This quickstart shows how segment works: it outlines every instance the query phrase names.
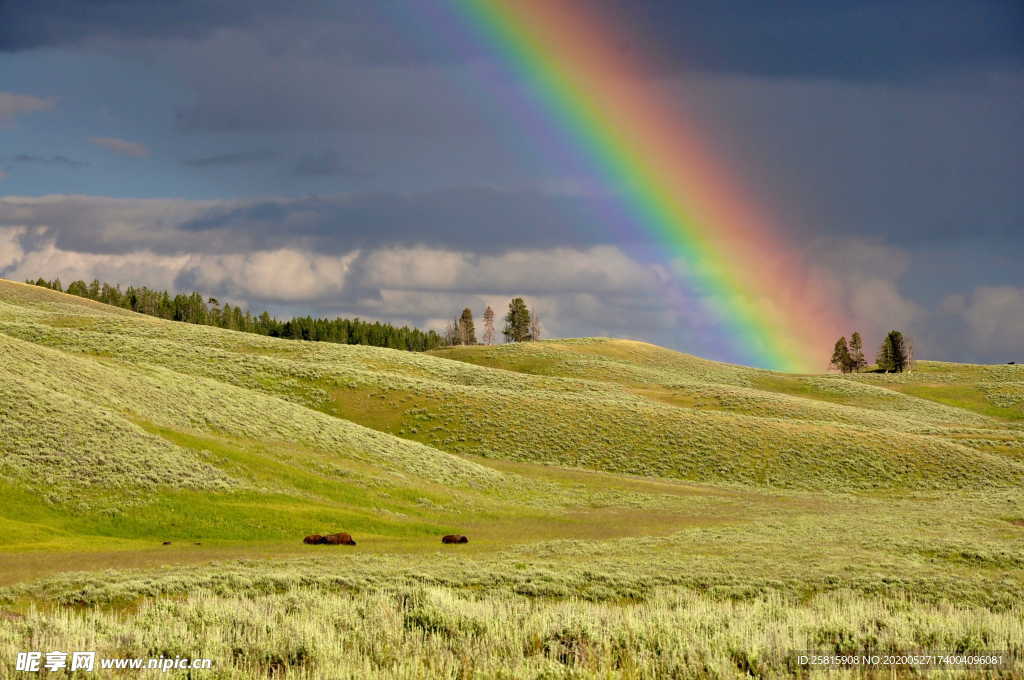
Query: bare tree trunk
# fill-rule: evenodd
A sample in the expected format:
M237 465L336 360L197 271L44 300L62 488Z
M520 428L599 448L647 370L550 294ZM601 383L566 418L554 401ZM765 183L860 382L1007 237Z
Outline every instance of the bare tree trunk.
M444 334L445 343L448 345L454 345L458 344L459 334L457 326L453 321L449 321L446 326Z

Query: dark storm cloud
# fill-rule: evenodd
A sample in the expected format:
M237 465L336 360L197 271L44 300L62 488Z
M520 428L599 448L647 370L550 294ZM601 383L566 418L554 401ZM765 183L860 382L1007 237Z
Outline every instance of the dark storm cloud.
M471 44L432 40L422 28L425 22L451 17L443 5L414 4L398 0L377 0L373 3L308 0L299 7L271 0L0 0L0 51L18 51L36 48L78 46L97 41L135 45L152 40L201 40L222 29L262 30L270 36L269 49L290 51L298 46L307 54L325 59L344 55L368 63L392 65L453 62L474 53Z
M308 198L283 201L254 202L231 208L215 207L180 225L181 231L216 238L226 234L236 235L260 248L279 247L295 240L314 244L318 252L338 253L357 248L391 245L420 245L471 250L477 252L499 252L526 246L537 248L592 244L610 241L614 218L599 199L528 192L501 191L482 188L456 188L410 195L388 193L371 193L339 198Z
M752 202L774 215L792 232L875 235L907 248L961 238L971 241L1000 241L1010 245L1024 229L1024 194L1019 190L1024 176L1024 135L1017 134L1024 117L1024 74L955 79L943 86L908 86L799 79L732 77L682 79L674 94L703 132L716 157L728 167Z
M268 4L256 2L210 2L203 0L180 0L173 2L156 0L1 0L0 5L0 50L15 51L41 47L59 47L75 45L97 38L123 38L128 39L169 38L198 39L223 26L240 25L250 22Z
M122 199L77 196L0 200L0 224L46 228L46 238L53 238L56 246L65 250L109 254L146 250L157 254L206 253L238 253L288 247L303 247L325 254L338 254L365 247L416 246L495 253L516 249L591 245L611 242L611 230L620 224L601 199L550 194L538 191L501 191L483 188L465 187L417 194L367 193L344 196L234 201L187 201L172 199Z
M51 173L27 191L40 198L0 202L1 259L20 248L25 275L61 275L57 255L90 263L87 278L132 265L124 281L144 275L152 261L204 289L260 299L264 292L244 288L273 278L295 304L334 299L377 316L446 318L468 291L589 290L604 276L630 269L619 257L592 255L569 285L546 280L567 270L572 257L552 248L582 251L614 245L636 255L627 239L639 232L600 191L611 191L583 149L577 158L570 134L531 105L531 95L482 36L459 22L448 1L305 2L298 6L273 0L0 0L0 53L52 47L33 82L47 83L49 58L75 60L83 50L101 53L94 79L129 98L146 91L162 109L146 118L133 106L96 105L111 114L111 135L125 135L153 149L184 149L131 172L163 171L141 195L307 196L204 201L47 195L83 193L72 181L97 176L89 192L120 191L120 166L90 155L97 172ZM1024 4L1017 0L804 0L770 3L757 0L577 0L606 12L616 31L605 38L654 67L642 87L667 90L669 106L678 105L744 198L804 250L820 243L819 261L838 274L863 313L886 327L908 327L934 357L993 359L1024 343L1020 242L1024 227L1024 135ZM564 317L566 334L599 334L607 316L603 298L628 284L612 278L591 301L575 297L549 309L547 318ZM623 329L646 328L647 337L681 347L672 334L689 332L703 321L698 308L662 334L635 312L645 304L664 306L662 297L636 295L614 316ZM51 107L58 100L9 94L8 115ZM79 98L56 92L69 120L89 111ZM408 294L403 303L381 293L409 272ZM378 192L332 195L354 177ZM458 252L458 258L430 252L403 259L388 253L402 248ZM363 250L343 284L338 262L355 249ZM126 80L103 71L108 58L131 65ZM23 154L25 163L77 163L65 157ZM20 138L15 149L52 149L47 140L24 144ZM4 186L44 172L11 173ZM132 81L139 63L147 66L146 83ZM34 63L34 55L0 57Z
M344 160L342 154L336 151L329 150L322 152L303 156L298 161L294 169L294 173L299 176L333 176L362 177L366 175Z
M615 49L643 52L645 59L653 55L660 68L761 75L883 79L904 78L966 68L1019 67L1024 63L1024 5L1017 0L831 0L792 0L780 4L756 0L665 2L657 0L596 0L588 3L609 16L623 30L608 38L619 41ZM134 42L158 39L198 40L226 27L270 31L269 49L287 51L298 45L308 55L335 61L340 55L379 65L450 63L481 55L481 46L473 40L431 40L430 33L452 34L444 25L459 21L444 3L405 3L394 1L363 3L306 2L297 13L290 5L266 0L231 1L222 0L3 0L0 4L0 50L12 51L39 47L76 45L99 39ZM423 25L434 25L435 31L422 31Z
M658 66L670 70L725 72L750 75L882 80L898 80L969 68L1018 68L1024 65L1024 4L1017 0L792 0L778 4L756 0L692 0L685 2L636 2L632 0L609 0L604 4L616 25L627 29L617 33L620 51L641 51L646 58L653 55Z
M88 166L89 163L72 159L62 155L45 156L41 156L29 154L18 154L12 158L13 163L58 166L62 166L76 169Z
M252 35L235 33L180 53L174 64L194 93L193 102L175 111L177 130L222 133L244 131L262 133L286 130L317 131L326 130L406 136L457 135L486 130L489 121L474 99L475 95L452 68L423 65L402 66L353 64L306 53L268 54L262 41Z
M240 166L255 165L276 159L281 154L267 150L255 150L230 153L196 158L183 161L184 165L197 168L228 166Z

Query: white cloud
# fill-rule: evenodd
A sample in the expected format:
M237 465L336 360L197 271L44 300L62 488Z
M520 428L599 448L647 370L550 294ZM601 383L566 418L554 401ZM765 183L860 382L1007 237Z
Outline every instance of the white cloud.
M15 280L58 277L65 281L99 279L105 281L173 289L182 281L189 288L224 296L285 302L306 301L338 295L343 291L346 271L355 254L338 257L326 257L287 249L227 255L193 253L178 255L160 255L146 249L123 254L102 254L72 251L59 248L43 229L0 229L0 274ZM26 234L35 236L36 247L29 252L23 252L17 241Z
M285 301L312 300L333 297L350 288L355 291L415 291L430 295L436 292L508 291L575 292L618 295L655 291L664 281L664 275L657 266L635 262L615 247L601 246L585 249L521 250L495 256L449 250L393 247L363 252L356 250L340 255L320 255L297 247L228 254L189 253L178 255L162 255L145 248L121 254L88 253L60 247L47 227L1 227L7 275L31 274L28 269L47 269L51 276L83 278L99 270L140 273L144 279L153 279L143 272L154 272L159 280L166 281L170 271L204 287L224 289L255 297ZM27 234L33 236L34 249L23 253L15 242Z
M149 149L143 144L118 138L106 137L90 137L89 141L94 144L105 148L118 154L134 157L145 157L150 155Z
M271 250L242 254L216 255L191 255L181 273L197 288L221 290L243 297L286 302L298 302L322 299L340 295L344 291L346 279L350 266L358 253L351 253L340 256L323 256L292 249Z
M14 264L23 258L24 254L21 248L19 239L27 230L23 227L0 227L0 271Z
M161 256L148 251L141 251L125 255L87 253L61 249L56 246L51 238L46 238L46 229L8 228L0 230L0 273L6 278L17 280L34 279L40 277L48 279L59 278L66 283L76 279L90 280L96 278L105 281L131 283L163 288L172 288L176 277L189 260L188 256ZM26 252L19 241L26 235L35 246Z
M0 124L11 121L18 115L53 109L56 103L56 98L42 98L30 95L19 94L8 92L0 92Z
M382 288L416 290L516 290L521 292L582 291L601 293L653 292L664 284L667 274L662 267L636 262L614 246L596 246L589 248L561 248L541 250L525 249L494 255L422 248L385 248L368 253L360 263L361 285Z
M442 327L446 319L468 305L478 317L489 304L500 318L513 295L523 295L532 309L539 313L547 335L574 335L594 333L643 337L646 331L671 329L678 320L677 311L657 293L664 284L664 273L655 266L634 261L616 248L604 246L586 249L526 250L487 256L467 252L396 247L326 256L295 247L246 253L161 255L145 249L120 254L88 253L61 248L46 227L0 227L0 275L17 280L58 277L66 283L76 279L129 283L173 290L197 290L225 299L243 300L260 311L265 305L298 313L342 314Z

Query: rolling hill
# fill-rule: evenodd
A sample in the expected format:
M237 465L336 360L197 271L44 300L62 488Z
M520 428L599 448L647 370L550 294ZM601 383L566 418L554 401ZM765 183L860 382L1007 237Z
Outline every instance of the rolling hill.
M778 596L777 607L809 607L816 597L899 595L940 606L952 602L1013 619L1024 591L1024 367L920 362L913 374L790 375L719 363L639 342L599 338L443 349L424 354L377 348L284 340L156 319L38 287L0 280L0 588L0 604L33 621L49 620L35 603L123 604L166 594L195 597L194 607L214 606L201 598L240 598L238 591L304 599L303 590L405 591L393 634L477 636L490 625L455 592L664 603L662 588L683 588L712 599L686 605L713 609L722 601L756 602ZM348 553L301 545L301 536L328 530L351 531L360 545ZM439 552L438 536L450 532L468 533L472 540L461 553ZM256 647L238 657L264 673L271 662ZM333 655L306 650L309 678ZM716 664L740 673L745 662L707 652ZM924 624L902 622L891 629L913 639ZM0 616L0 649L18 639ZM814 634L833 644L805 608L799 610ZM999 638L1012 649L1024 645L1018 629ZM298 653L290 639L281 638L282 659ZM159 598L139 610L159 619ZM939 632L955 643L962 629ZM398 668L392 658L373 670Z
M210 498L231 498L230 506L260 508L265 500L283 506L276 528L257 532L263 538L311 527L312 508L360 529L389 533L442 528L439 496L463 494L460 503L521 502L522 479L471 460L466 456L565 466L698 482L738 483L804 490L1014 488L1024 484L1024 429L1011 418L1024 412L1024 366L983 367L922 362L912 375L792 376L713 362L638 342L596 339L449 348L428 355L368 347L289 341L155 319L45 289L5 281L0 284L0 356L3 360L4 465L6 483L50 498L50 509L75 507L96 515L96 527L111 536L175 535L158 525L124 527L124 506L164 501L205 510ZM248 524L225 521L213 534L241 539L253 534ZM966 389L982 395L956 408L947 396Z

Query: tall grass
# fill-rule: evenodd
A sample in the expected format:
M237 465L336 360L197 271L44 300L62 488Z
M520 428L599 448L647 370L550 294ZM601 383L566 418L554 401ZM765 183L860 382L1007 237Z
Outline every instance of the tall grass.
M128 610L30 610L23 616L0 624L0 664L26 649L96 650L100 656L121 657L181 656L213 658L214 670L201 677L225 678L280 677L299 678L625 678L629 679L779 677L799 672L795 651L813 649L835 654L904 652L923 649L938 652L979 653L993 650L1024 655L1024 608L999 613L951 604L928 605L901 598L880 599L837 592L798 602L773 594L745 600L722 599L686 589L659 589L641 602L623 603L525 597L511 593L489 592L481 594L435 587L385 588L361 592L300 588L277 594L231 594L195 593L179 599L148 599ZM1024 670L1020 658L992 677L1018 677ZM963 672L931 671L928 678L964 677Z

